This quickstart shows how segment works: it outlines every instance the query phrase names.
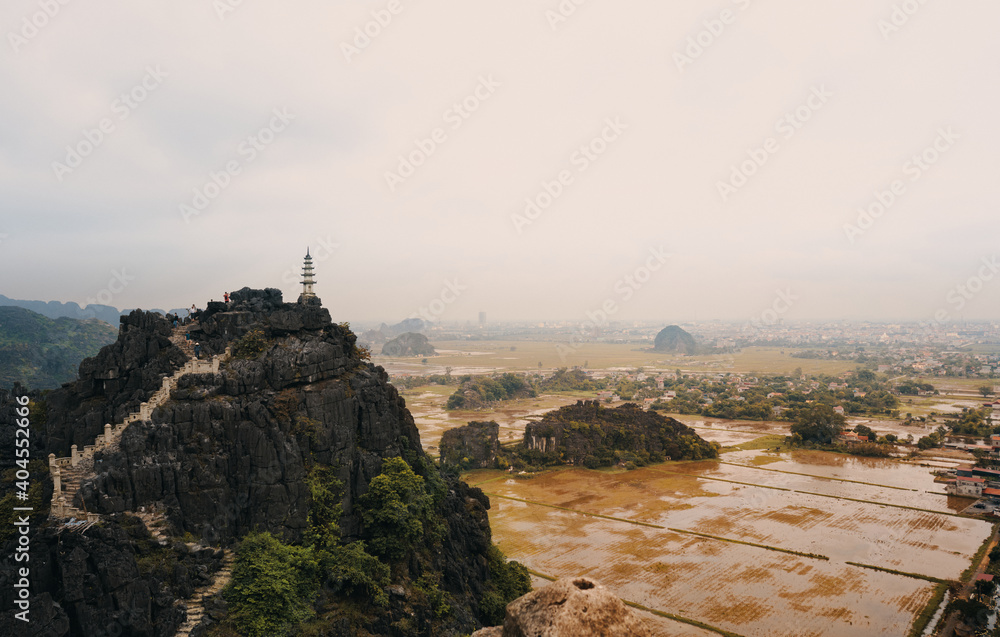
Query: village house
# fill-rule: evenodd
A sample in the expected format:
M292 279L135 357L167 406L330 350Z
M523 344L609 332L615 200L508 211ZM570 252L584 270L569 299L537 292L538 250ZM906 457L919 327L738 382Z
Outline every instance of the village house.
M956 476L955 480L947 482L945 490L950 494L968 497L982 497L986 481L982 478L967 476Z
M838 437L838 442L849 445L870 442L869 438L850 431L844 431Z
M838 405L833 408L835 412L836 413L842 415L846 414L843 406Z

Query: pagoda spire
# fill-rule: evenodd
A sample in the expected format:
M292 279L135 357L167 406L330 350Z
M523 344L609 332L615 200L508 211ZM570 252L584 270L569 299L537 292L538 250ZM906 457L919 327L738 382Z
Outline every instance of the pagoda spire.
M313 290L313 285L315 284L314 275L314 270L308 246L307 249L307 253L304 259L304 263L302 273L303 278L302 281L303 289L299 300L304 299L315 298L316 296Z

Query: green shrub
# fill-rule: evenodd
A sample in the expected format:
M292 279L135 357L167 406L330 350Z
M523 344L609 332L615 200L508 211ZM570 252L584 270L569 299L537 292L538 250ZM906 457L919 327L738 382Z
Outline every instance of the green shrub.
M262 330L258 329L254 329L243 335L231 348L231 354L233 358L240 359L254 359L267 350L271 344Z
M486 626L493 626L503 624L507 604L531 591L530 577L526 567L515 561L508 561L502 551L495 544L489 548L487 555L490 577L486 590L480 602L480 618Z
M390 561L402 559L410 547L423 537L426 523L431 523L433 512L433 499L427 492L423 478L415 473L401 457L384 459L381 474L370 481L368 492L359 498L358 503L367 532L372 538L370 544L373 553Z
M343 484L337 478L333 468L317 464L310 471L305 481L310 490L310 506L308 516L308 525L303 537L304 542L319 550L326 550L337 545L340 538L339 524L342 513Z
M324 554L324 565L327 571L327 576L335 592L347 595L361 595L369 599L375 604L383 607L388 606L388 597L385 591L390 582L390 567L366 552L365 543L360 541L341 546L332 547Z
M312 603L319 589L319 566L314 549L286 545L268 533L253 532L244 537L238 548L231 581L224 591L224 596L231 606L227 620L239 633L251 637L279 637L287 634L290 628L312 616Z

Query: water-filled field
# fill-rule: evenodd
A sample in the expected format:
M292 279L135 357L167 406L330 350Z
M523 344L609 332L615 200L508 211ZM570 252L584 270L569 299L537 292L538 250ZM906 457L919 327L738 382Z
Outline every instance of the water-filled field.
M498 472L474 472L465 477L491 496L490 517L494 538L511 558L520 560L536 573L552 577L591 575L625 599L660 612L745 636L795 636L904 635L931 598L936 579L957 579L991 532L991 524L953 514L970 503L943 495L926 468L891 460L858 458L822 452L769 453L762 451L724 453L721 461L669 463L622 473L565 468L527 479ZM659 617L661 634L701 635L705 630ZM903 572L899 574L874 570L872 566Z

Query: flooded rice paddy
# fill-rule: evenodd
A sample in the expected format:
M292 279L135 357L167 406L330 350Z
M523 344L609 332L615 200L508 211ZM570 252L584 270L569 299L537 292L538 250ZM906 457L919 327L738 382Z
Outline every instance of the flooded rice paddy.
M821 452L769 453L763 450L725 453L720 461L669 463L620 473L567 467L526 479L495 471L472 472L465 477L492 497L490 516L494 538L511 558L521 561L538 574L551 577L590 575L627 600L660 612L748 637L785 635L796 636L904 635L931 597L936 579L957 579L991 531L990 523L954 515L970 502L941 495L928 469L892 460L859 458ZM703 635L704 629L649 615L659 635ZM759 455L770 456L773 462L757 465ZM875 571L867 565L917 576Z
M937 580L958 579L991 531L990 523L956 515L973 501L945 495L930 470L969 461L966 454L939 451L913 461L867 458L807 450L777 453L764 450L729 450L716 461L668 463L627 472L563 468L529 478L496 471L476 471L464 477L490 495L492 535L507 555L531 568L537 587L549 577L592 576L625 600L654 612L638 611L658 635L708 637L719 634L685 620L745 637L845 637L859 635L905 635L931 598ZM426 450L435 457L442 432L472 420L497 420L502 443L520 439L526 422L585 395L545 395L487 412L447 412L443 406L453 388L433 387L404 393ZM769 435L788 435L788 422L727 421L696 416L675 416L705 438L730 448ZM922 428L875 420L868 425L880 433L924 435Z

